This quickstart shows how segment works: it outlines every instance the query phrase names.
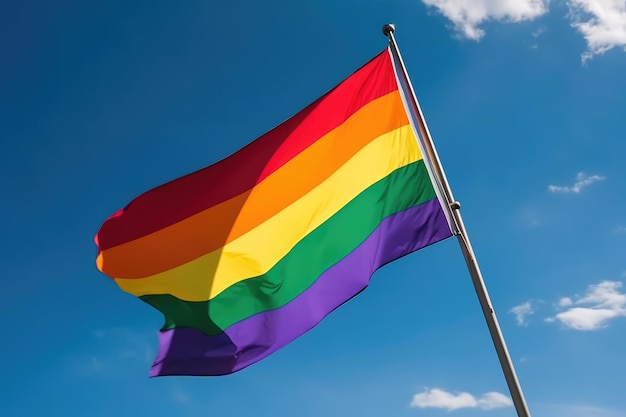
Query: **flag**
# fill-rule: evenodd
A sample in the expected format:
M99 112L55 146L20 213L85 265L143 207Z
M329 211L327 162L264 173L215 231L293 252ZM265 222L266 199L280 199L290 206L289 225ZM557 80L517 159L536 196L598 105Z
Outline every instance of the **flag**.
M222 375L238 371L273 353L318 324L328 314L366 288L374 272L387 263L452 235L451 229L407 113L390 51L386 49L305 109L225 159L142 194L106 220L94 238L98 247L97 268L114 280L121 289L142 299L165 315L165 323L159 334L159 352L149 375Z

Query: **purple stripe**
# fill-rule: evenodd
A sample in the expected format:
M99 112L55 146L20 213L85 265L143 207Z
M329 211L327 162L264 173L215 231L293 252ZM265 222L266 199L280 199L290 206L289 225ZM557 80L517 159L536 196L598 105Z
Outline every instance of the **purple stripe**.
M222 335L208 336L192 328L180 328L159 332L159 352L149 376L180 375L224 375L243 369L276 351L315 326L331 312L367 287L374 272L383 265L412 252L451 236L448 224L438 200L435 199L386 218L368 238L346 257L323 273L314 284L293 300L281 308L257 314L232 325Z

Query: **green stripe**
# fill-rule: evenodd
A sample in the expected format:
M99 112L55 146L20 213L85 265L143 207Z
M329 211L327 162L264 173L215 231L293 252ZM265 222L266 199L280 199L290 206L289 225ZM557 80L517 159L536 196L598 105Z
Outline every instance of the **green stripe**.
M166 318L163 330L178 327L193 327L208 335L218 334L233 324L255 314L278 308L286 304L308 288L323 272L346 256L368 237L384 218L406 209L436 198L435 193L423 161L423 159L399 169L367 188L329 219L305 237L266 274L238 282L209 301L193 302L181 300L171 295L146 295L139 297L162 312Z

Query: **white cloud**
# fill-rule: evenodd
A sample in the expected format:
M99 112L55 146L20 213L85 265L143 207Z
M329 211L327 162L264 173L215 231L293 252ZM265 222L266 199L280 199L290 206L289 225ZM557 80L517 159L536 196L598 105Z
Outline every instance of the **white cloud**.
M595 330L606 327L606 322L610 319L617 317L620 315L617 311L608 309L580 308L576 307L556 315L556 318L568 327L582 331Z
M484 410L488 410L512 406L513 404L510 398L503 394L496 392L488 392L478 399L468 392L452 393L437 388L427 389L424 392L414 395L413 399L410 404L411 407L422 408L438 408L450 411L466 408L479 408Z
M507 396L503 394L496 392L489 392L485 394L478 400L478 404L479 408L486 410L509 407L513 405L512 400Z
M601 181L606 179L605 177L597 175L587 176L584 172L579 172L576 177L576 182L571 186L561 186L549 185L548 188L549 191L555 193L580 193L583 189L596 182Z
M530 301L526 302L512 308L509 312L515 315L517 324L520 326L527 326L526 316L534 314L534 312Z
M509 22L519 22L527 20L532 20L544 14L548 11L549 0L422 0L425 5L435 8L453 23L456 30L459 34L469 39L479 41L484 35L484 31L478 27L487 20L495 20Z
M618 226L614 231L615 234L622 234L626 233L626 226Z
M622 282L610 281L603 281L596 285L590 285L585 296L579 298L575 301L568 297L562 298L559 302L559 307L568 307L565 311L559 313L555 316L546 319L547 322L559 321L567 327L577 330L586 331L595 330L607 327L609 320L619 317L626 316L626 294L618 292L622 286Z
M604 281L597 285L591 285L588 289L587 293L584 297L577 301L577 304L586 303L595 304L599 307L607 307L613 309L623 309L626 305L626 294L619 293L618 289L622 286L622 282L610 281Z
M587 50L581 56L583 64L596 55L600 55L615 47L622 47L626 52L626 2L623 0L569 0L568 5L570 12L571 25L577 29L584 37L587 43Z
M437 388L434 388L415 395L410 403L411 407L424 408L441 408L450 411L465 408L472 408L477 407L478 403L474 396L466 392L455 394L450 393Z

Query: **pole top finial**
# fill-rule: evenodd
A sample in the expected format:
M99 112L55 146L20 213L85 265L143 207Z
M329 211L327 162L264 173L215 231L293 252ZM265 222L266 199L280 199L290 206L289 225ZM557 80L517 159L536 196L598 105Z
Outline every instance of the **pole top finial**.
M382 29L383 34L387 37L391 36L389 35L395 32L395 26L396 25L388 23L390 24L385 24Z

